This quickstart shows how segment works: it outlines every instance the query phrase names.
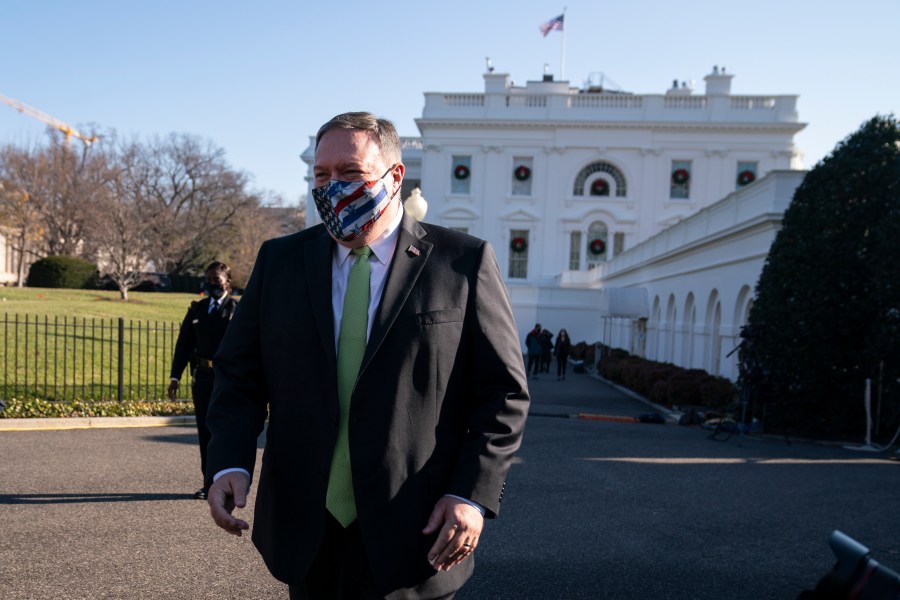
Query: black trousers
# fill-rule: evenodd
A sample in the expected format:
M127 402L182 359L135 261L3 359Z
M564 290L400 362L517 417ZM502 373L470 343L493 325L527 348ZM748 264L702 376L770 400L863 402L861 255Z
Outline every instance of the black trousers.
M526 369L526 376L529 371L533 371L533 375L538 375L540 368L541 356L536 354L528 354L528 366Z
M568 357L560 355L557 358L557 373L558 377L565 376L567 368Z
M367 558L360 528L356 520L345 530L329 513L326 517L325 534L322 545L303 584L289 587L290 600L384 600L384 596L377 591L372 576L371 567ZM451 594L434 600L452 600L455 593Z
M213 387L213 370L208 368L200 367L194 372L192 387L192 396L195 410L196 422L199 440L200 455L204 486L211 484L211 480L207 478L206 472L207 456L207 448L211 438L211 434L205 423Z

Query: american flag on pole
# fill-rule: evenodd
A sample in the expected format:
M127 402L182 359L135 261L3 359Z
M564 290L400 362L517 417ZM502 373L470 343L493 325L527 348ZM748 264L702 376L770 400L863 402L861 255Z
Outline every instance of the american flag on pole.
M564 15L560 15L540 25L539 28L544 37L548 35L550 31L557 30L563 31L564 26Z

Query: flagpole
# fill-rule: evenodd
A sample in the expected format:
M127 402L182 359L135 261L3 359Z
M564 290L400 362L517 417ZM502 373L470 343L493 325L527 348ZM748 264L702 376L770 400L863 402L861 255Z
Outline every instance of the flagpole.
M565 21L565 15L567 7L564 7L563 12L562 42L561 60L560 79L561 81L565 81L565 60L566 38L566 33L567 27Z

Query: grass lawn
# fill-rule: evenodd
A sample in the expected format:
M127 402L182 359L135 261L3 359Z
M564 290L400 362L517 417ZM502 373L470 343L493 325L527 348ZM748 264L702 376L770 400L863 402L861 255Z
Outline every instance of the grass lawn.
M131 402L155 402L164 400L169 380L169 368L179 327L192 300L200 299L199 294L130 292L128 301L120 301L118 292L112 291L29 288L2 288L0 292L0 367L2 371L0 394L9 406L4 416L53 416L67 414L85 414L82 408L72 409L72 402L90 405L118 399L120 380L123 400ZM190 394L189 368L183 376L180 395L186 397ZM169 408L153 407L154 414L172 414ZM31 402L24 414L20 414L23 402ZM120 338L119 317L124 320ZM109 411L98 406L97 411Z
M198 295L181 293L130 292L128 301L120 301L118 291L35 288L10 288L0 288L0 311L8 314L33 315L53 317L104 318L120 318L147 321L173 321L180 324L185 315L190 302L202 298Z

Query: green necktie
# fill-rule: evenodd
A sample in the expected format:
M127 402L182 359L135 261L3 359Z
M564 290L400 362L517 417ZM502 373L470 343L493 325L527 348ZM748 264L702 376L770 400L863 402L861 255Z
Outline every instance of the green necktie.
M365 246L351 251L358 258L350 271L343 307L338 346L337 369L338 394L340 409L340 421L337 441L335 446L330 470L326 501L326 508L344 528L350 525L357 517L353 488L349 448L348 423L350 402L366 347L367 335L368 310L370 295L370 262L371 248Z

